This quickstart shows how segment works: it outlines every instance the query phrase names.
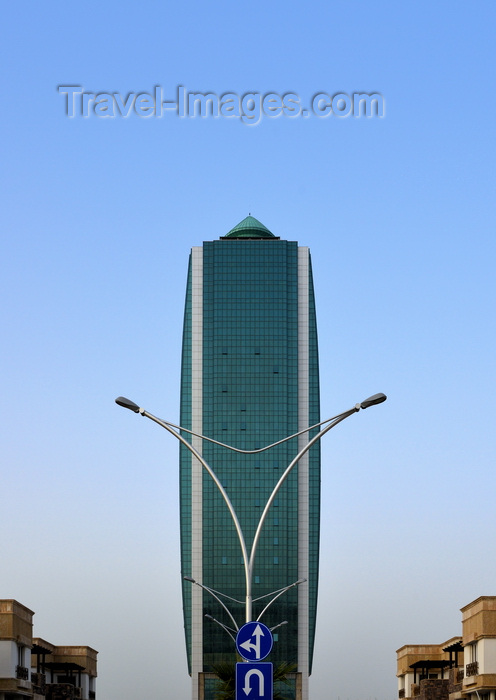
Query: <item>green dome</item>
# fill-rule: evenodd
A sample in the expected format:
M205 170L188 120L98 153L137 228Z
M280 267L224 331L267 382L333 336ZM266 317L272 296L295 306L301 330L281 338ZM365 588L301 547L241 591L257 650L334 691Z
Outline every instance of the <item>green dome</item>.
M227 233L223 238L256 238L275 239L276 237L259 221L255 218L249 215Z

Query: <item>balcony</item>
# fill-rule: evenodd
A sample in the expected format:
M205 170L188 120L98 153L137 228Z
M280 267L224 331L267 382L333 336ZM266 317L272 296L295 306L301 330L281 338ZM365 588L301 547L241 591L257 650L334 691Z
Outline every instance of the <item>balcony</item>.
M42 673L31 673L31 679L34 693L40 695L46 695L46 675Z
M398 698L400 699L405 698L405 689L400 689L398 693Z
M466 677L468 677L478 675L478 671L479 667L477 660L466 665Z
M16 678L20 680L29 680L29 669L23 666L17 665L16 668Z
M47 700L79 700L83 696L81 688L69 683L57 683L53 684L48 684L46 694Z

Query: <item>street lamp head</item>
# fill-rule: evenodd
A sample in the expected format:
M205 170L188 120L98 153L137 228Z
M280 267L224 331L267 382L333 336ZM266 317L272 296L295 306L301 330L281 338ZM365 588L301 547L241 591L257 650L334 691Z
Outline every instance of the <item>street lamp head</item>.
M282 626L288 624L288 621L286 620L284 621L283 621L274 626L275 627L270 628L271 633L272 632L276 629L277 629Z
M183 576L183 579L190 582L195 583L196 583L195 579L189 576Z
M133 412L138 413L139 411L139 406L130 400L124 397L121 396L117 398L116 397L115 401L118 405L133 411Z
M386 401L387 397L384 393L378 393L371 396L365 400L361 402L360 406L363 410L371 406L382 403L382 402Z

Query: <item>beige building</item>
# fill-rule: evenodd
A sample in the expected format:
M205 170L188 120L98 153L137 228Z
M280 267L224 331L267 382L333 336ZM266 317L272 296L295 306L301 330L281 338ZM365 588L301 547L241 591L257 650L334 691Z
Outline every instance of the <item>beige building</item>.
M96 696L95 686L97 674L97 652L89 646L57 646L39 638L33 638L32 633L34 612L15 600L0 600L0 700L20 700L28 698L35 700L94 700Z
M397 650L398 698L408 700L496 700L496 596L481 596L461 609L462 615L462 636L452 638L441 644L406 645Z

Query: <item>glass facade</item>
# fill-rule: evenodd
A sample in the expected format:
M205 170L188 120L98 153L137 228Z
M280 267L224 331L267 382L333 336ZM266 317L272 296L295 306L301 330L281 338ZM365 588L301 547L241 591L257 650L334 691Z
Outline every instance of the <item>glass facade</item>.
M181 389L181 425L239 449L254 450L286 437L319 420L318 358L314 300L308 250L304 280L301 268L302 255L297 243L277 239L264 228L263 236L243 226L241 235L208 242L193 251L189 266L184 323ZM265 613L262 620L269 628L288 621L275 631L275 642L268 661L300 664L302 629L306 629L310 672L315 624L318 566L320 487L320 456L318 443L309 453L306 470L299 475L299 464L293 469L271 506L259 541L253 574L253 598L262 596L295 582L305 570L308 582L283 594ZM236 599L245 600L245 576L239 541L230 514L217 487L205 470L195 470L190 452L181 446L180 463L180 497L182 576L201 573L201 583ZM252 455L239 454L204 441L199 450L221 481L235 508L249 551L261 513L277 481L298 451L297 438L264 452ZM203 591L201 616L193 611L193 584L183 581L183 600L189 671L194 673L195 624L201 628L201 671L210 671L219 661L235 661L234 642L222 627L204 616L209 615L230 628L234 625L215 598ZM244 622L244 606L225 600L240 627ZM307 487L308 505L302 510L300 498L302 475ZM256 619L271 597L254 603L252 618ZM301 622L300 596L305 595L305 621ZM302 309L301 287L307 292ZM195 491L200 505L195 511ZM302 569L301 554L307 559ZM302 358L302 346L308 361Z

